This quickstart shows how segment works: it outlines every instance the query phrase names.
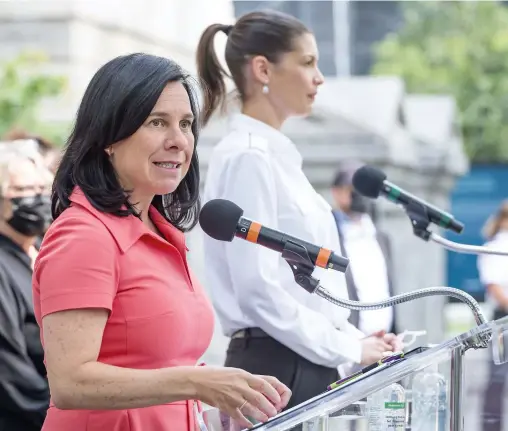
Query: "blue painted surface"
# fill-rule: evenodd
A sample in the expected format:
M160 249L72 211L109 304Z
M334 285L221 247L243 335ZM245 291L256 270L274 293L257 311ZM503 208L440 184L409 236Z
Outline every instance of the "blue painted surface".
M447 233L446 237L451 240L467 244L482 245L485 241L481 234L482 227L490 215L496 211L502 200L508 198L508 165L472 165L469 173L458 181L451 197L451 212L457 219L465 224L465 229L461 235ZM465 291L481 301L484 296L484 289L479 280L477 266L477 259L476 255L470 255L448 252L447 259L447 271L448 285Z

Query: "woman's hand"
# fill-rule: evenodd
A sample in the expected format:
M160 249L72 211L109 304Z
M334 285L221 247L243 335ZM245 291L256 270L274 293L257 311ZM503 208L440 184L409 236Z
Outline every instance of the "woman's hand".
M393 352L402 352L404 349L404 345L401 339L396 335L392 333L388 333L383 336L384 341L390 345L392 349Z
M361 365L369 365L382 359L385 352L389 352L393 351L393 348L389 341L385 340L386 335L385 331L379 331L361 340L362 350Z
M261 422L265 422L283 409L287 404L292 392L276 378L269 376L257 376L240 369L225 367L197 367L192 376L192 384L195 389L196 399L215 407L227 414L241 425L249 428L254 425L245 417L249 416Z

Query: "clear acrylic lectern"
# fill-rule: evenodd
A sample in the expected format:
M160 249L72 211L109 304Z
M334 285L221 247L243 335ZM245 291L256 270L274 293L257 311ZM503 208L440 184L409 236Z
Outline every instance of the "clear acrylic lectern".
M418 431L463 431L463 416L462 405L464 370L463 365L463 357L469 349L478 347L487 339L491 339L489 346L492 350L494 360L497 364L508 362L508 317L494 322L486 323L437 346L406 356L397 361L380 366L340 387L329 391L324 390L322 394L278 415L266 423L255 425L254 430L349 431L353 423L356 430L385 431L413 430ZM422 398L414 392L414 380L431 368L444 378L444 387L440 402L444 406L438 415L426 416L423 422L415 420L415 412L419 411L418 403ZM226 415L214 408L197 414L201 431L240 431L242 428ZM380 409L375 409L372 400L380 400L376 396L395 386L402 389L403 399L386 400L381 397L381 407L402 409L392 418L392 422L382 424L376 420ZM434 419L435 423L428 422Z

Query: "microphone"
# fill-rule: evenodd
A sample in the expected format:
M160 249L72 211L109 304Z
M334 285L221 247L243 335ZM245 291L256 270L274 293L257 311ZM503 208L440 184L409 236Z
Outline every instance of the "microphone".
M302 251L304 252L305 258L304 264L317 266L328 269L333 269L341 272L345 272L349 263L348 259L336 254L332 251L309 243L278 231L264 226L259 223L243 217L243 210L237 205L229 200L215 199L204 204L199 216L199 223L205 233L216 240L231 242L235 236L265 247L283 254L283 258L296 263L302 263Z
M464 227L463 223L455 220L453 216L418 198L409 193L386 180L387 177L385 173L374 167L366 165L357 170L354 174L352 180L353 185L357 192L366 197L374 199L378 198L380 194L389 200L403 206L407 209L414 208L422 208L425 212L430 222L459 234L463 231Z

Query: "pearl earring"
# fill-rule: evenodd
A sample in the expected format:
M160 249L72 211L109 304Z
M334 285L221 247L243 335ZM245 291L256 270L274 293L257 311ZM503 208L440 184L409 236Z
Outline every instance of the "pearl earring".
M266 84L264 85L263 85L262 89L262 93L264 94L268 94L269 92L269 88L267 84Z

